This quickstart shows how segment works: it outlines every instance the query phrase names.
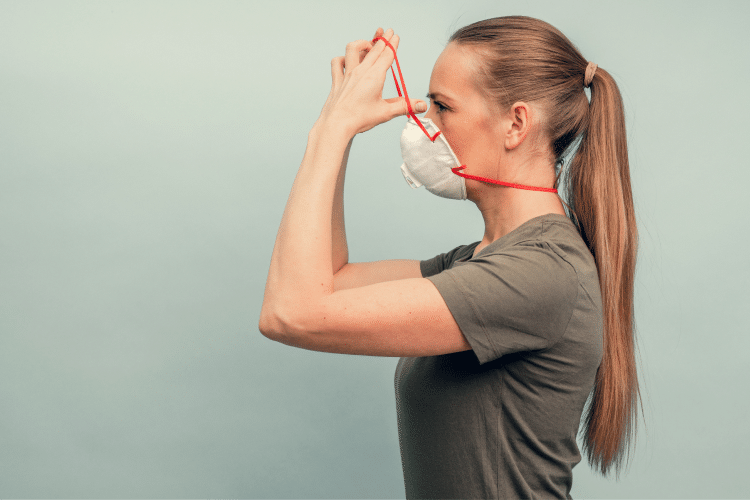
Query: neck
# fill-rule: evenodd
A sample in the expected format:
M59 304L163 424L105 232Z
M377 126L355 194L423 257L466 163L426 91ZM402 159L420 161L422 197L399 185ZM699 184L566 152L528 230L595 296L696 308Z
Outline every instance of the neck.
M471 181L475 185L470 199L475 202L483 216L485 227L483 239L477 247L475 254L487 245L509 233L524 223L536 217L552 213L566 215L560 199L557 194L552 193L532 191ZM537 185L551 185L551 183Z

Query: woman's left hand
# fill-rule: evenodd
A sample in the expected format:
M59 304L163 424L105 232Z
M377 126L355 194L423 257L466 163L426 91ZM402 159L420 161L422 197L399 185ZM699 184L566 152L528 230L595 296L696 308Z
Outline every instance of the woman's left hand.
M318 122L323 126L331 125L337 128L343 127L346 132L353 137L357 133L363 132L396 117L408 114L408 108L404 97L382 99L382 92L386 74L394 60L393 51L380 39L374 44L369 40L357 40L346 45L346 56L334 58L331 62L332 76L332 85L331 90ZM390 29L384 32L379 27L375 36L382 36L397 50L400 38ZM427 107L425 101L411 99L412 108L417 112L426 111Z

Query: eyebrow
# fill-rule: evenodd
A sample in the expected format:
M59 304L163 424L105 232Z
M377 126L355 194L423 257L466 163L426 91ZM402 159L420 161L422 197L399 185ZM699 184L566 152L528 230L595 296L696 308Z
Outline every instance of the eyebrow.
M447 101L451 101L451 99L447 96L438 92L428 92L426 95L427 98L433 100L437 99Z

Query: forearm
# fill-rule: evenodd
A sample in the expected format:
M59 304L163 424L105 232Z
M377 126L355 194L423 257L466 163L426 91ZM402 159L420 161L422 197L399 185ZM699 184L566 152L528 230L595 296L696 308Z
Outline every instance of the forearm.
M306 151L290 193L277 236L266 285L263 308L275 311L296 308L333 292L334 261L342 259L341 242L337 243L338 251L334 253L333 227L338 237L343 237L343 215L339 224L334 218L334 201L337 197L337 188L339 184L343 185L343 164L352 135L339 128L321 123L311 131Z
M346 170L349 154L353 140L352 138L349 142L344 154L337 179L332 210L331 228L332 236L332 271L334 275L348 263L348 248L345 229L344 208L343 198Z

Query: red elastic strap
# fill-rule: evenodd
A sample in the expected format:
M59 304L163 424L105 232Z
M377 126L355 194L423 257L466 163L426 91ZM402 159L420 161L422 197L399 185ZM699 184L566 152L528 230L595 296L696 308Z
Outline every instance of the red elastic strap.
M549 188L537 187L505 182L463 173L459 171L466 168L466 164L461 166L451 168L453 173L459 176L470 179L504 186L514 188L535 191L557 193L557 189L553 188Z
M409 116L411 116L422 130L433 143L441 132L439 130L433 137L429 134L419 119L414 113L412 109L399 63L397 57L395 48L383 37L377 37L372 40L373 44L378 40L382 40L392 51L394 55L394 60L396 64L403 89L403 97L405 97ZM402 97L402 94L392 66L391 65L391 70L399 97Z

